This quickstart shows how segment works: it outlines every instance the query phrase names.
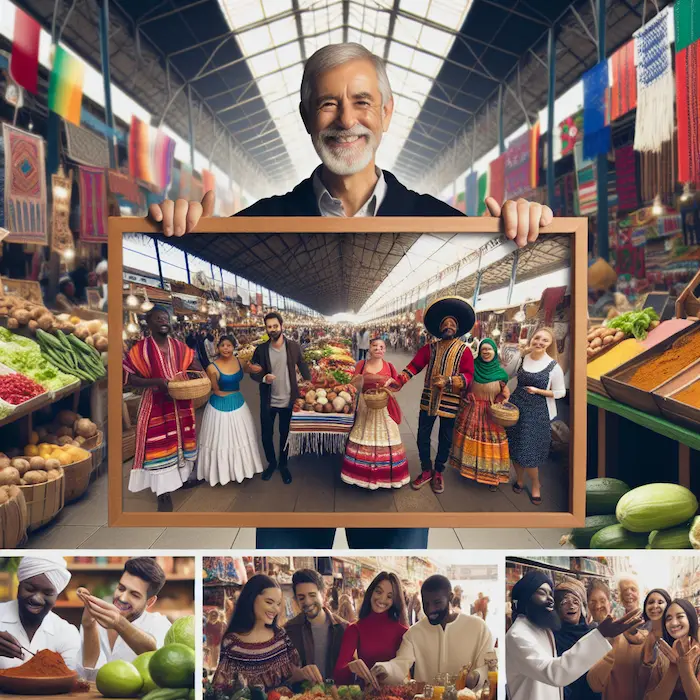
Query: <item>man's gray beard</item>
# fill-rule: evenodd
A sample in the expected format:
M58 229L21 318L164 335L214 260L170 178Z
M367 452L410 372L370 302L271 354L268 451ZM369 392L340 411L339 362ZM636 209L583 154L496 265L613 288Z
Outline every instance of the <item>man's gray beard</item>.
M315 149L324 166L333 174L341 176L346 176L353 175L363 170L368 166L375 154L378 144L373 133L363 134L367 136L367 143L361 155L357 156L354 160L349 161L332 153L325 141L324 132L321 132L311 140Z
M562 622L556 610L548 610L547 608L530 603L527 607L526 614L527 619L537 627L550 630L555 632L560 630Z

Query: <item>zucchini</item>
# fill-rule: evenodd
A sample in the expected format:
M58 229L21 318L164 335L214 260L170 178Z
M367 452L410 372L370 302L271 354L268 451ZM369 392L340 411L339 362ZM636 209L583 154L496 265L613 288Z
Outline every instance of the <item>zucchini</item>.
M617 504L622 496L631 490L629 486L624 482L620 480L611 478L597 478L586 481L586 515L607 515L614 514Z
M648 542L648 533L634 533L627 530L620 524L605 527L594 534L591 539L590 546L591 549L644 549Z
M616 514L618 521L628 530L632 532L649 532L655 530L664 530L687 522L696 514L698 507L698 501L695 495L688 489L678 484L662 483L651 483L631 490L620 499L617 505Z
M655 530L650 533L648 541L648 549L693 549L689 538L690 530L690 526L686 524L679 527L663 530Z
M591 538L600 530L611 525L617 524L617 518L613 515L598 515L596 516L590 516L586 517L584 526L579 528L574 528L569 535L566 535L560 542L561 545L569 544L573 545L575 549L590 549Z

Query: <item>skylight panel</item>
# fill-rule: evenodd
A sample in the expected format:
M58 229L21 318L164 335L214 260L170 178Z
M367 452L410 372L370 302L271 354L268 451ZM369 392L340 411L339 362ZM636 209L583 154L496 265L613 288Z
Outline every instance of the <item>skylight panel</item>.
M253 23L262 20L265 16L262 3L258 0L219 0L219 4L228 22L231 29L236 29Z
M255 78L266 75L274 71L279 69L277 58L273 50L260 55L252 57L248 59L248 64L251 72Z
M273 22L268 25L270 34L274 45L278 45L297 38L297 33L296 24L294 18L290 16Z
M274 47L273 41L271 37L267 26L262 26L255 29L252 29L237 35L237 40L245 57L252 54L261 52Z
M292 3L288 0L262 0L265 16L269 17L277 15L289 10L292 8Z
M448 33L425 25L422 29L419 43L419 47L424 48L434 53L442 55L446 55L451 47L454 37Z

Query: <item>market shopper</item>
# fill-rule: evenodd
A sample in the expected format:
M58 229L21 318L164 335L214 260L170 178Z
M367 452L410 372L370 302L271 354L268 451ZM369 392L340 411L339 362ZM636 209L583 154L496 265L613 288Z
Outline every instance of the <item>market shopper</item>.
M108 662L116 660L131 662L139 655L162 647L171 624L164 614L151 612L168 577L153 557L136 557L127 560L113 596L112 604L93 595L86 589L78 589L78 595L85 608L82 616L81 637L82 641L81 658L78 668L81 675L91 681L95 680L98 670Z
M527 573L513 588L511 593L513 616L513 623L506 635L506 672L508 693L511 700L561 700L562 689L578 679L611 650L610 640L641 625L643 621L639 611L632 611L617 621L608 617L572 645L570 649L559 656L556 649L553 633L561 628L561 622L556 610L553 595L553 583L550 577L541 571L535 570Z
M592 623L596 625L612 614L612 607L610 590L606 583L600 579L594 578L589 585L587 597L588 608Z
M639 582L633 577L628 575L624 575L619 578L617 583L619 598L626 612L640 607L641 594Z
M157 495L159 511L173 511L171 493L186 484L193 470L197 455L197 443L194 412L192 400L175 400L168 394L168 382L190 369L200 369L192 350L180 341L171 337L172 329L169 310L161 306L154 306L145 316L150 335L138 341L123 359L124 383L136 389L145 389L139 409L136 426L136 449L129 480L129 490L133 492L149 489Z
M690 601L683 599L676 599L665 609L664 618L663 638L658 644L659 652L651 670L651 674L643 700L698 700L700 696L700 643L698 633L698 617L695 607Z
M349 685L356 678L363 682L366 687L378 687L379 683L370 670L375 664L388 657L394 658L398 653L404 636L409 628L403 590L400 580L394 573L380 572L369 585L359 612L359 620L347 628L332 677L339 684Z
M212 384L212 393L205 409L199 435L197 466L197 477L213 486L220 484L224 485L232 481L241 482L263 472L263 468L252 414L241 393L240 386L244 373L240 363L234 355L234 343L230 336L222 336L218 343L219 359L207 367L207 373Z
M55 306L58 311L69 313L74 312L75 308L81 303L77 295L75 284L70 276L64 276L59 280L58 289L55 300Z
M307 131L322 162L312 175L287 194L264 199L238 213L243 216L462 216L460 212L436 198L409 190L389 172L378 169L375 164L375 155L383 134L389 127L393 110L393 99L384 61L359 44L328 45L315 52L306 62L302 81L300 111ZM490 196L486 201L488 215L502 218L506 237L521 247L536 240L541 226L550 224L553 217L551 208L522 199L501 204ZM168 200L150 207L151 218L161 223L165 236L180 235L193 231L201 216L212 216L214 211L214 191L209 191L200 203ZM428 528L377 530L347 529L350 548L427 548ZM257 546L278 548L304 546L330 550L335 534L334 529L267 528L257 530Z
M71 578L64 557L44 551L41 556L26 556L21 559L17 572L18 584L17 599L0 603L0 670L16 667L29 660L33 653L46 649L60 654L67 666L73 670L77 670L80 648L80 636L78 629L53 612L59 595L67 587Z
M509 375L517 380L517 387L513 390L510 400L519 410L519 419L515 425L506 429L511 457L516 474L512 489L517 495L523 492L525 474L531 479L530 501L535 505L542 505L539 468L545 465L549 457L551 442L551 423L557 416L556 400L565 397L566 391L563 371L557 361L558 356L554 332L551 328L542 327L534 333L527 348L516 354L507 371Z
M461 392L470 386L474 375L474 360L468 346L458 338L474 326L475 315L471 305L461 297L451 296L439 299L430 305L424 314L424 323L427 330L440 340L423 347L396 379L390 377L385 386L400 388L425 368L424 387L420 402L417 436L421 473L412 483L413 489L419 489L429 483L434 493L439 494L445 490L443 473L451 450L456 418L460 407ZM433 466L431 455L431 437L434 425L439 416L440 422L437 452Z
M394 366L384 360L386 345L383 340L375 338L371 341L369 359L357 362L353 382L360 392L354 425L348 437L341 472L341 479L346 483L373 490L381 488L399 488L409 483L410 479L407 459L399 429L401 411L393 395L389 395L387 408L373 408L368 405L366 396L374 396L379 388L382 392L387 379L398 379L398 372Z
M278 312L272 312L263 317L269 340L255 349L249 368L252 378L260 384L260 408L262 439L268 465L263 473L262 480L270 480L278 467L284 484L290 484L293 479L287 465L288 456L287 443L294 402L300 395L297 380L297 368L305 381L311 381L311 374L305 361L299 344L284 336L283 317ZM273 436L275 418L278 418L280 439L278 460L275 452Z
M302 667L299 654L285 630L278 625L278 618L282 609L282 592L279 585L274 579L262 574L257 574L249 579L241 591L221 646L220 659L212 681L213 686L230 694L233 688L242 683L250 687L260 686L267 692L285 684L307 680L317 684L324 681L315 665Z
M480 342L478 354L474 362L474 375L472 383L464 394L455 423L452 447L448 463L458 470L463 477L487 485L491 491L497 491L499 484L509 482L511 464L507 436L504 428L495 423L490 413L490 404L508 401L510 394L507 384L509 377L498 360L498 347L492 339L487 338Z
M370 345L370 332L365 328L363 328L357 332L358 360L361 361L366 360L369 351Z
M337 614L333 613L325 603L325 584L319 572L309 569L295 571L292 577L292 585L293 595L302 611L286 623L285 629L292 643L299 654L302 667L314 666L323 678L332 678L348 623Z
M458 675L465 666L471 669L466 678L466 687L472 689L481 687L487 679L488 662L496 659L492 636L485 622L477 617L464 614L452 606L453 596L451 582L444 576L436 574L425 580L421 587L422 608L426 616L406 632L396 656L391 660L378 663L372 668L372 675L383 685L403 684L408 677L410 670L414 667L413 678L419 682L431 683L438 674Z

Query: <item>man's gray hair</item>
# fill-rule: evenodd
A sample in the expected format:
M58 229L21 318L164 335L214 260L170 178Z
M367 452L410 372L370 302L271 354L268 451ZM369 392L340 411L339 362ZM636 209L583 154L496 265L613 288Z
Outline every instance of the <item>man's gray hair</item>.
M368 60L374 65L377 75L379 88L382 100L382 105L386 105L392 98L392 92L384 60L358 43L330 44L318 50L307 60L303 74L300 93L302 108L307 115L313 112L314 89L318 76L327 71L354 60Z

